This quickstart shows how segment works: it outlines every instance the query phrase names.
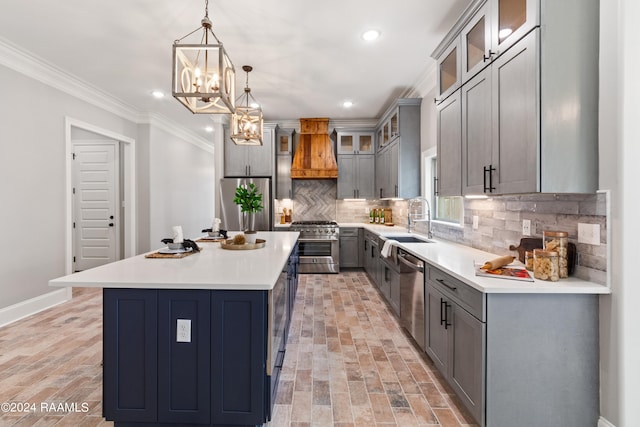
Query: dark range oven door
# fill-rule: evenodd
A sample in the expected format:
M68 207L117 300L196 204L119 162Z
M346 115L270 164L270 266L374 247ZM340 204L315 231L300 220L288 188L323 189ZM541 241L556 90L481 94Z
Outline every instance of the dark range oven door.
M339 273L339 242L337 238L320 238L316 239L308 238L302 238L298 240L299 250L299 273Z

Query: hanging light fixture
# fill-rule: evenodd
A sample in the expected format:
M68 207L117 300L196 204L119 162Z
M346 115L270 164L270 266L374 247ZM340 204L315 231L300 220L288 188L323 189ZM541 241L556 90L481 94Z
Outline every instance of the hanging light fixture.
M246 82L246 86L244 90L244 94L239 96L236 101L236 107L235 112L232 116L232 131L231 138L236 145L262 145L263 129L263 116L261 108L252 95L248 84L249 74L252 70L251 66L246 65L241 68L247 73ZM244 97L244 106L242 103Z
M208 0L205 0L205 16L201 21L201 26L183 37L175 41L173 45L173 86L172 95L194 114L232 114L235 110L235 69L222 44L212 31L212 25L208 15ZM199 44L181 44L184 39L195 33L202 28L202 34Z

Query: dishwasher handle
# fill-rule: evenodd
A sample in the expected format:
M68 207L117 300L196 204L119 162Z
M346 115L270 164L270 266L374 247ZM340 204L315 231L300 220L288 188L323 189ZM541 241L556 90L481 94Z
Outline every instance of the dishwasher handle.
M421 272L419 273L424 273L424 267L422 263L418 264L413 263L406 259L405 255L406 255L403 251L398 251L397 255L397 259L404 264L412 269Z

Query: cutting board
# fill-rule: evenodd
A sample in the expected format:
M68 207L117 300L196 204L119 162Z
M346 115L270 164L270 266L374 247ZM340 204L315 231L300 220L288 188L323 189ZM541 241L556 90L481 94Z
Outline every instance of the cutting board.
M543 238L522 237L520 241L519 246L510 245L509 248L510 250L514 250L518 252L518 259L524 263L525 253L527 251L533 251L533 249L543 249ZM576 253L576 245L570 242L568 244L567 258L568 264L568 274L572 275L575 269Z

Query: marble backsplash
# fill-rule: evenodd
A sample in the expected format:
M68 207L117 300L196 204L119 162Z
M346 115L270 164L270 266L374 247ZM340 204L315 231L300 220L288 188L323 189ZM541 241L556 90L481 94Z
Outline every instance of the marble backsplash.
M575 276L602 284L606 284L607 258L607 193L591 194L534 194L498 196L487 199L464 199L464 222L461 226L435 221L431 224L434 236L500 255L516 254L508 249L510 245L518 245L522 236L522 222L525 218L531 221L531 237L542 237L543 230L568 231L569 241L575 243L578 255ZM335 220L339 222L364 223L369 221L369 209L377 207L391 208L393 213L393 223L406 228L407 201L375 200L336 200L337 185L335 180L294 180L294 198L290 201L276 201L276 211L281 211L281 205L293 208L293 220ZM600 245L590 245L577 242L577 223L598 224L600 228ZM416 231L426 233L427 223L416 223ZM473 230L473 216L478 216L478 229Z

